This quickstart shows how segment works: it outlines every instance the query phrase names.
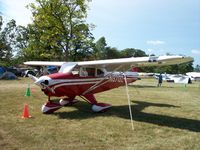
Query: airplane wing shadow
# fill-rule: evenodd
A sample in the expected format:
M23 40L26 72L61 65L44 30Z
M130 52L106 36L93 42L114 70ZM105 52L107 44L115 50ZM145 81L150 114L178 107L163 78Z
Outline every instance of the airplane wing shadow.
M166 126L168 127L182 129L191 131L196 132L200 132L200 120L189 119L185 118L179 118L181 117L163 115L150 113L145 112L141 111L150 106L161 107L170 107L179 108L181 107L167 104L153 103L141 101L131 101L135 104L132 105L132 109L133 119L135 121L143 122L155 124L161 126ZM105 113L96 113L92 112L91 107L88 103L82 101L72 107L76 107L78 109L70 112L54 112L53 116L54 115L58 116L58 118L63 119L75 119L80 120L89 118L93 118L101 116L109 117L110 116L114 116L126 119L130 119L129 111L128 109L128 105L116 106L114 106L109 110Z

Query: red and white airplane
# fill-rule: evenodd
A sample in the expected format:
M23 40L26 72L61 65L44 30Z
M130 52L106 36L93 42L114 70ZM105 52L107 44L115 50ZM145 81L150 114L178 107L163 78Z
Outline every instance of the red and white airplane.
M158 57L152 56L148 57L137 57L117 59L98 60L94 61L70 62L55 62L35 61L31 61L23 63L27 65L38 66L59 66L61 67L58 73L42 76L38 78L34 76L29 75L48 97L48 101L42 106L42 113L52 113L57 110L63 106L72 105L78 101L75 98L77 95L92 105L92 110L95 112L102 112L106 110L112 106L106 103L99 103L95 98L94 94L102 92L125 85L127 83L131 83L137 80L139 74L132 72L125 72L133 67L154 66L170 65L183 63L188 62L194 60L190 57L178 56L160 56ZM64 97L57 103L50 100L51 97Z

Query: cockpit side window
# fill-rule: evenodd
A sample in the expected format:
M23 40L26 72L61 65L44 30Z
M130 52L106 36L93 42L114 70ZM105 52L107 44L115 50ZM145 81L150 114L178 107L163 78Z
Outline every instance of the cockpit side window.
M73 76L74 75L78 75L80 71L79 69L81 69L79 67L75 67L72 71Z
M86 68L86 70L88 74L88 76L95 76L95 68Z
M81 67L79 71L79 75L83 77L88 77L86 76L91 77L100 77L104 76L104 71L102 69L96 68L85 67Z
M82 67L80 67L79 72L79 76L83 77L87 77L88 76L88 72L87 72L86 68Z

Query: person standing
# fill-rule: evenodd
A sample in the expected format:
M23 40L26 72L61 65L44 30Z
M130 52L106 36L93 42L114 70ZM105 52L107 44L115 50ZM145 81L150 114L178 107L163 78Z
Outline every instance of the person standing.
M161 72L160 75L158 77L158 85L156 86L161 87L163 79L162 76Z

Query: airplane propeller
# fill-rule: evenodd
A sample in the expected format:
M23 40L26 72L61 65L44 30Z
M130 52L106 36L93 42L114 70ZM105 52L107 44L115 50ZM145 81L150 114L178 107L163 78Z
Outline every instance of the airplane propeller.
M37 77L30 74L28 74L28 78L29 77L35 82L40 78L37 78Z
M38 85L41 85L41 87L44 87L49 91L53 93L55 93L54 90L53 90L48 86L49 82L48 80L44 80L43 82L40 82L40 78L37 78L37 77L30 74L27 75Z

